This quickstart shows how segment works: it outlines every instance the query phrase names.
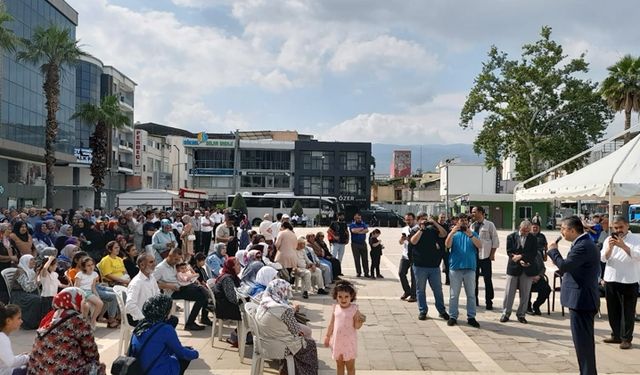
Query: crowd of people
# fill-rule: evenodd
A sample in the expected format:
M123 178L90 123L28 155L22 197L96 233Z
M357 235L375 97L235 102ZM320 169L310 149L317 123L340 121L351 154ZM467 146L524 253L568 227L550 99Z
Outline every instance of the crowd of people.
M260 305L255 314L262 336L279 342L281 355L293 354L297 374L316 374L318 370L317 347L300 306L291 302L292 288L299 288L304 300L312 294L331 295L336 302L323 344L330 347L339 372L354 374L357 349L356 331L367 318L357 309L355 285L341 279L345 247L350 244L358 278L384 278L379 267L384 247L379 229L370 229L357 212L350 224L340 212L325 232L298 236L288 214L265 215L259 226L253 229L244 215L230 210L200 211L115 210L107 214L99 210L68 212L30 209L25 211L9 210L0 213L0 270L15 269L8 286L0 279L0 374L21 367L31 375L48 372L64 374L104 373L93 335L98 324L117 329L124 318L134 329L129 352L148 373L182 374L199 354L195 349L182 346L175 331L179 320L172 313L175 300L192 301L183 329L198 332L213 324L210 313L218 319L241 321L243 302L250 300ZM527 314L541 315L540 309L551 293L544 263L550 258L558 267L562 280L561 303L570 309L572 331L582 374L595 372L593 318L599 306L600 288L606 297L611 336L603 340L626 349L631 347L640 272L640 236L629 232L629 222L618 215L610 222L596 217L589 223L574 217L563 220L561 233L573 246L565 259L557 251L558 240L549 242L541 231L539 217L524 221L506 238L506 284L500 321L507 324L511 317L516 291L520 298L515 315L520 324L527 324ZM483 280L485 309L492 310L494 296L492 264L500 244L495 225L487 219L483 207L473 207L470 216L463 214L453 218L407 213L399 242L403 247L399 276L405 302L417 302L419 320L427 320L426 284L432 290L437 314L451 326L458 324L460 295L464 286L467 324L477 328L478 283ZM17 329L38 329L32 352L13 356L8 336ZM120 312L113 288L117 285L127 288L125 310ZM236 348L240 341L235 331L227 341ZM448 309L441 285L450 285ZM68 345L70 337L79 340Z

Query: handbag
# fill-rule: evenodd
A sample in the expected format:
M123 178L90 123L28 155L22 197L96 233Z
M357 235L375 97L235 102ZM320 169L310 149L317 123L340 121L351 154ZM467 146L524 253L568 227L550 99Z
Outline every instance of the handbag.
M196 238L195 234L190 234L187 236L187 240L191 241L195 241L196 239Z
M153 367L162 354L162 351L152 362L148 369L143 369L140 363L132 353L132 346L130 344L127 356L118 356L111 365L111 375L146 375L149 369ZM150 342L160 326L160 324L158 324L147 339L140 348L138 355L142 353L148 342Z

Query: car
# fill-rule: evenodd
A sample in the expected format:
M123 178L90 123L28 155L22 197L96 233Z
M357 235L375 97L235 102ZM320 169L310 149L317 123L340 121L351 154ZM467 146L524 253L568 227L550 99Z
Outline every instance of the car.
M360 213L362 217L363 221L372 227L380 226L385 227L403 227L406 225L403 217L394 211L385 209L369 209L367 210L361 210Z

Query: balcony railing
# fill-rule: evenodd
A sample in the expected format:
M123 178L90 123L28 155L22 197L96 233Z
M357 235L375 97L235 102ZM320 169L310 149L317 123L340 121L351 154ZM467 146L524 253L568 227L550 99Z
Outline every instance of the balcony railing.
M119 161L119 167L129 169L133 169L133 167L132 163L129 162Z

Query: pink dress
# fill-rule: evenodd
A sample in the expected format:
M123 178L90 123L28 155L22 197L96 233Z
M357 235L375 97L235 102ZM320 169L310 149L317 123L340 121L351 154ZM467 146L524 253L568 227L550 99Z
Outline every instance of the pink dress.
M338 303L334 307L334 324L331 338L332 358L334 360L342 359L343 361L347 361L355 359L357 354L357 331L354 325L354 316L357 310L357 305L352 303L348 308L342 308Z

